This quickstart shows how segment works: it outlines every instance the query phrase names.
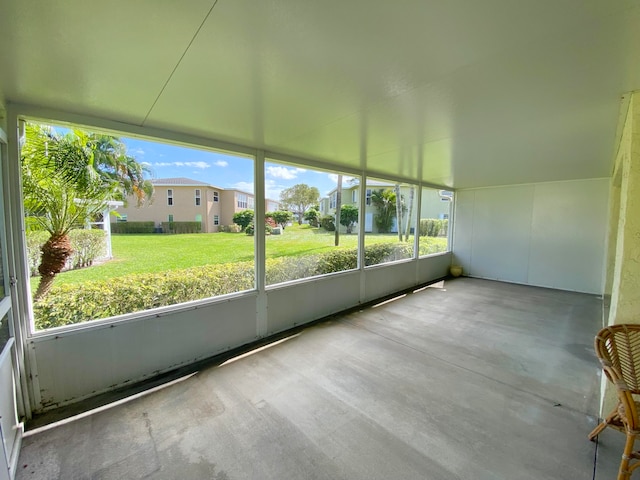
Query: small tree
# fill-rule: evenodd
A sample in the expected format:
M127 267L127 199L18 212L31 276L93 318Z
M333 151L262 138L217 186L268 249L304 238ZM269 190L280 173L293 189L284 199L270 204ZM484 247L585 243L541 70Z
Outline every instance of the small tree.
M311 226L314 227L319 227L319 222L320 214L318 210L314 208L310 208L303 216L304 220L308 221Z
M276 224L281 226L284 231L286 225L293 220L293 216L292 212L285 210L277 210L279 211L269 212L264 216L274 219L273 220Z
M293 212L297 216L299 224L302 224L303 216L307 210L318 202L320 195L318 188L303 184L297 184L282 191L280 195L281 203L285 208Z
M351 234L354 225L358 220L358 208L352 205L342 205L340 215L340 224L346 227L347 234Z
M254 218L254 214L253 210L247 210L249 209L235 213L233 217L233 222L241 227L241 231L243 231L250 225Z

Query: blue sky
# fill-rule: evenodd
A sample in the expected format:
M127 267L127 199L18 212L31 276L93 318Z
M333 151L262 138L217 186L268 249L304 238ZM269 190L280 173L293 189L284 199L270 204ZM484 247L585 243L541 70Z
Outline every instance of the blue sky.
M205 182L224 188L236 188L247 191L253 192L253 161L219 153L129 138L122 136L119 138L126 144L128 153L140 162L149 166L152 178L185 177ZM265 163L265 186L267 198L278 200L281 190L299 183L305 183L318 188L322 197L336 186L337 175L311 170L305 168L273 163Z

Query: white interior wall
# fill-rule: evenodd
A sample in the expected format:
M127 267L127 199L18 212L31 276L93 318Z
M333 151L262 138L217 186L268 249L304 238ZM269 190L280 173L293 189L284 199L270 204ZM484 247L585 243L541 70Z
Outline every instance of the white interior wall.
M464 274L475 277L598 294L603 293L603 270L607 227L609 178L532 184L463 190L457 192L453 248L454 262L463 266Z

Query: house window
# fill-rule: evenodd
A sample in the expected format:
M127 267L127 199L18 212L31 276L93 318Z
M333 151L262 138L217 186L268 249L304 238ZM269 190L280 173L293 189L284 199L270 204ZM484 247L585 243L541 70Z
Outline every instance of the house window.
M219 192L215 191L213 193L213 200L214 202L218 202L219 200Z
M173 191L172 189L168 189L167 192L167 204L168 206L172 206L173 204ZM171 219L170 221L172 221Z
M255 207L255 198L249 195L247 203L247 208L253 210Z
M331 209L335 209L337 204L337 192L334 192L330 197L330 203L329 208Z
M169 222L173 222L174 220L174 216L171 214L168 215L168 220Z
M366 200L365 202L367 206L370 206L371 204L371 200L372 190L370 189L366 189Z
M195 189L195 206L200 206L201 204L201 190L199 189Z
M355 189L351 191L352 195L351 202L353 203L357 203L358 199L358 193L357 189Z
M116 223L123 222L127 222L127 214L120 214L120 216L116 217Z
M248 204L248 199L246 194L239 194L241 193L237 194L237 207L240 208L246 209Z
M214 215L213 218L213 224L217 226L218 224L219 226L219 217L218 215Z

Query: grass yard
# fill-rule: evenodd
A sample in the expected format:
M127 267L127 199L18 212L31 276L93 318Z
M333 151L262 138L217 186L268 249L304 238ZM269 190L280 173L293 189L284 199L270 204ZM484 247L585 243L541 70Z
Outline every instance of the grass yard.
M254 260L254 237L241 233L214 233L212 234L190 234L172 235L144 234L114 235L112 239L113 259L107 262L87 268L65 272L58 275L55 285L70 284L80 284L87 281L115 278L132 273L160 272L197 266ZM334 233L312 228L308 225L287 227L283 235L271 235L266 238L266 258L291 257L325 252L334 249ZM383 242L397 242L397 234L379 235L367 234L366 245ZM340 247L357 247L357 235L341 234ZM441 243L443 252L446 248L446 238L428 238L427 241ZM31 279L33 289L37 286L38 276Z

